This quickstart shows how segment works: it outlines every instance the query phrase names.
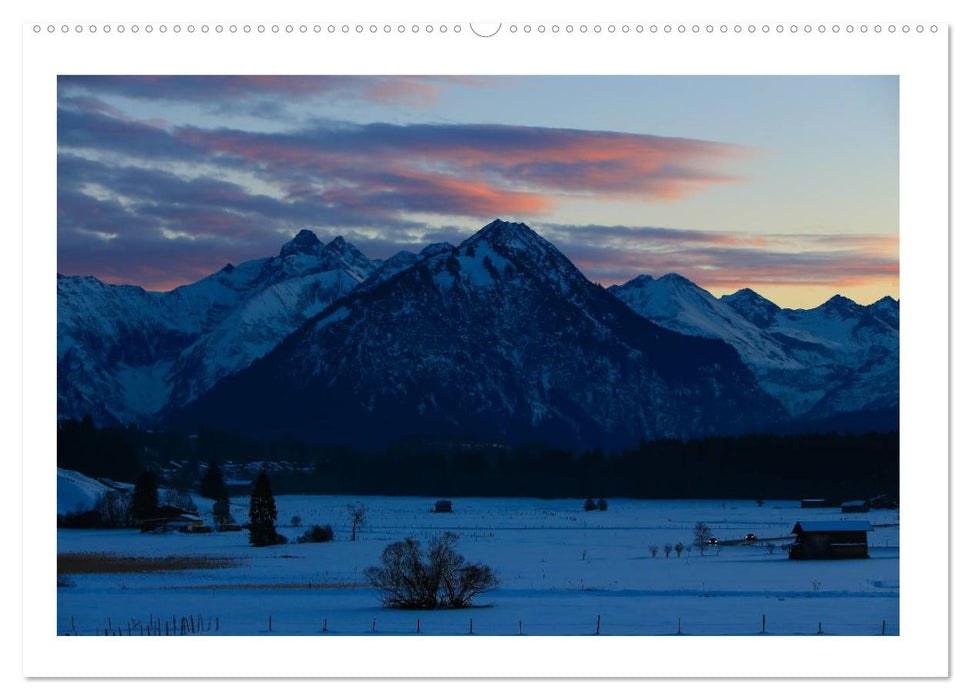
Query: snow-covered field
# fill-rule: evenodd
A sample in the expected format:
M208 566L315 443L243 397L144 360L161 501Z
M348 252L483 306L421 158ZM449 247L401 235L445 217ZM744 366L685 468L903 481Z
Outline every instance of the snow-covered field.
M220 634L321 634L326 619L327 634L415 634L420 623L420 634L469 634L470 621L475 634L593 635L599 618L601 635L661 635L678 633L690 635L740 635L760 633L764 614L767 634L824 634L868 635L899 634L899 567L898 510L842 515L838 509L801 509L797 502L701 501L610 500L608 511L583 512L582 501L521 498L454 498L454 514L432 514L433 497L277 496L278 530L292 540L313 524L332 524L336 541L320 544L291 544L261 549L248 546L247 532L151 535L128 530L58 530L58 552L106 552L124 556L204 555L235 558L236 567L138 574L85 574L60 577L58 591L58 633L103 634L109 617L114 630L136 620L202 617L207 634L214 634L217 617ZM396 611L382 608L376 592L366 586L363 569L377 562L386 544L412 535L423 542L445 529L459 533L458 549L469 559L493 566L502 581L499 590L476 599L482 607L455 611ZM874 525L869 560L789 561L780 546L770 553L764 539L787 536L798 520L867 520ZM760 541L754 545L717 547L665 558L664 544L691 544L693 527L698 520L709 524L713 535L723 541L755 533ZM357 502L367 505L368 519L356 542L351 542L346 505ZM247 519L248 499L233 499L233 514L240 523ZM201 511L211 509L211 502L196 498ZM303 520L300 527L288 526L294 515ZM649 552L651 544L661 548L654 559Z

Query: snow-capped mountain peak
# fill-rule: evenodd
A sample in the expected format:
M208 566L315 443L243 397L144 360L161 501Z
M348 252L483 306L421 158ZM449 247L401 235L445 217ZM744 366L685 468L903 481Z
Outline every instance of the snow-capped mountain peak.
M853 300L837 293L821 305L818 309L834 312L844 315L855 315L863 308Z
M648 275L641 275L622 285L612 287L608 290L641 315L667 328L689 335L720 339L732 345L751 366L784 366L791 363L775 342L768 338L729 305L717 299L707 291L683 276L675 273L668 273L656 279Z
M526 225L518 222L509 222L496 219L461 244L459 248L466 248L482 243L486 243L494 247L500 247L510 251L517 251L530 252L534 255L546 256L553 252L560 256L559 251L542 237Z
M280 252L280 257L285 257L300 254L320 255L325 247L313 231L306 229L301 229L295 237L282 246Z
M728 305L747 320L760 328L766 328L771 325L775 316L780 310L779 306L749 288L743 288L729 295L723 295L720 300Z
M581 272L556 247L525 224L496 219L460 244L457 251L458 257L488 258L495 268L496 259L506 260L517 269L519 273L543 279L561 293L568 295L588 282Z

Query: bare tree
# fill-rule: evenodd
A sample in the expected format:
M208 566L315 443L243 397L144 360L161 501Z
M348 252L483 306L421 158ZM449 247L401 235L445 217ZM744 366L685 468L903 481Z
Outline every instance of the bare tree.
M659 549L657 545L650 545L648 549L652 557L652 558L656 558Z
M681 555L685 548L683 544L679 542L674 547L675 550L677 554L677 555L679 559Z
M706 523L698 521L694 527L694 544L703 556L705 548L709 545L709 540L712 539L712 533L710 528Z
M665 553L665 558L669 558L670 554L674 547L670 544L665 544L663 548Z
M351 541L356 541L356 537L357 529L365 524L367 516L367 508L363 504L357 503L347 505L347 509L351 522Z
M94 509L98 511L103 524L110 527L130 527L133 523L131 512L131 497L128 493L110 490L103 493L96 501Z

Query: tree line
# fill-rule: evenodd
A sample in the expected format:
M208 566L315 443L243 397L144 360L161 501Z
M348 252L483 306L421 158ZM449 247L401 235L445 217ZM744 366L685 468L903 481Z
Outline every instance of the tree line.
M132 483L142 471L179 461L184 469L172 478L187 488L201 485L205 477L204 464L286 461L309 469L273 472L276 493L489 496L586 497L590 495L643 498L853 498L884 494L899 498L899 432L772 434L644 441L628 449L614 452L565 450L541 444L508 445L443 442L427 439L402 441L373 452L340 447L321 447L293 441L264 442L202 429L192 437L177 433L151 432L132 427L98 428L88 422L60 421L58 435L58 466Z

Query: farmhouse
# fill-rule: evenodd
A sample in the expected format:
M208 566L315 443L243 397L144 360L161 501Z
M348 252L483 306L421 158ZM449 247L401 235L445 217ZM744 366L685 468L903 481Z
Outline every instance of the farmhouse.
M450 500L440 500L435 503L434 507L433 512L438 513L449 513L453 512L452 503Z
M869 558L868 549L867 532L874 530L868 521L817 521L815 522L797 522L791 532L796 535L796 539L789 549L789 558L798 560L815 559L836 559Z
M143 532L159 530L164 531L175 529L190 532L199 530L204 527L203 518L193 513L188 512L170 505L164 505L157 508L153 517L137 522Z

